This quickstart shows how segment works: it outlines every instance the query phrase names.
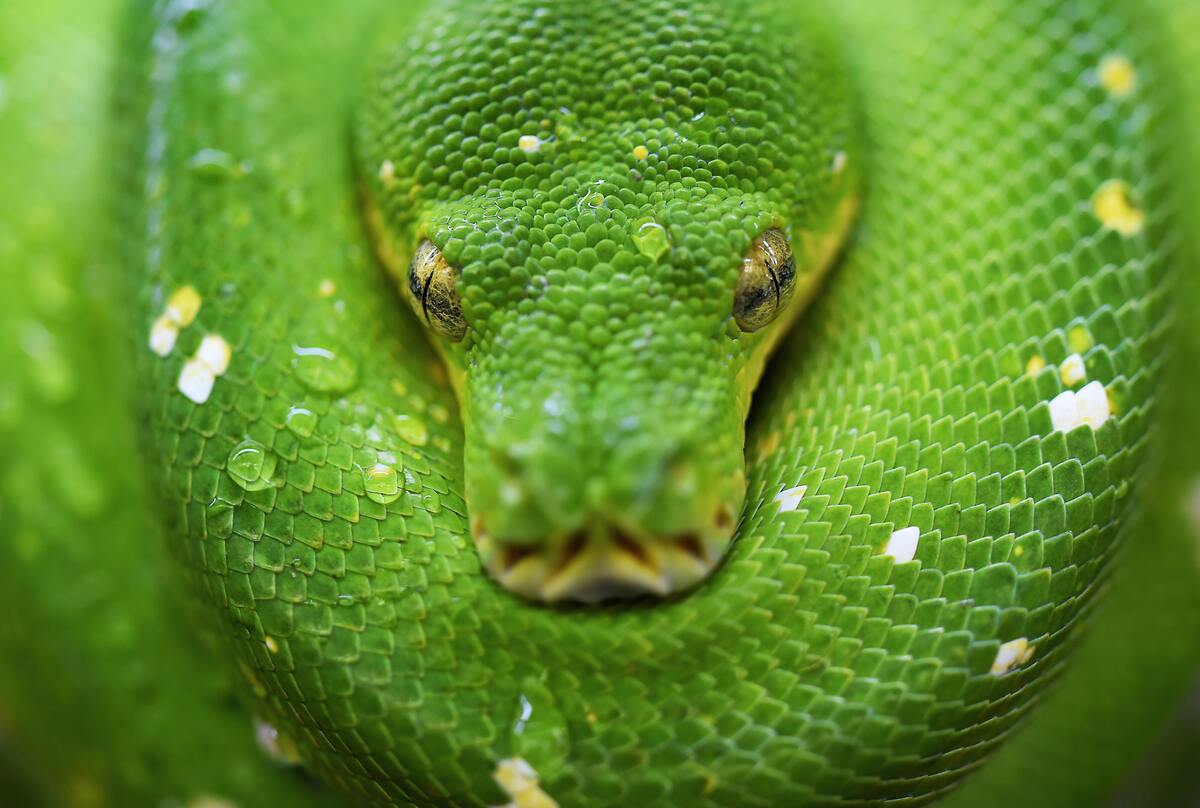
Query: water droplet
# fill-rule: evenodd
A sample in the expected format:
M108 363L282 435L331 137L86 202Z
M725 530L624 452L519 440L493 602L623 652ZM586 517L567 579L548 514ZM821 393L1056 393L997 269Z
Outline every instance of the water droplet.
M544 776L551 777L563 766L569 751L569 737L565 719L550 690L543 683L532 677L526 677L522 684L511 727L511 745L510 754L525 759Z
M590 189L582 194L579 198L576 206L578 211L582 213L590 209L597 209L605 206L605 197L603 193L598 190Z
M401 491L396 470L391 466L382 463L378 463L364 469L363 470L365 492L369 499L381 504L387 504L396 500L400 495Z
M229 153L216 149L204 148L194 154L187 163L188 170L196 175L217 179L237 179L243 176L248 172L249 168L246 164L239 161Z
M226 464L226 469L235 482L247 491L255 491L264 489L271 485L271 478L276 468L277 458L262 445L256 441L248 439L236 445L231 451Z
M316 427L317 415L305 407L294 406L288 410L286 418L286 425L290 431L301 437L308 437L312 435Z
M394 427L398 436L405 441L415 446L423 446L427 441L428 436L426 427L422 420L406 414L398 414L394 420Z
M586 140L582 135L578 117L572 112L565 108L560 108L555 124L555 134L557 138L567 143L576 142L582 142Z
M651 221L641 224L633 238L639 252L656 261L671 248L671 238L666 228L656 222Z
M420 479L408 469L406 467L403 472L405 480L404 488L410 492L419 493L422 489L422 485Z
M341 356L326 348L293 346L292 367L300 381L313 390L322 392L339 393L346 392L357 383L357 366L351 359Z
M287 735L281 734L275 726L264 721L255 719L255 735L259 748L271 758L277 762L287 765L298 765L301 761L300 754L295 744Z

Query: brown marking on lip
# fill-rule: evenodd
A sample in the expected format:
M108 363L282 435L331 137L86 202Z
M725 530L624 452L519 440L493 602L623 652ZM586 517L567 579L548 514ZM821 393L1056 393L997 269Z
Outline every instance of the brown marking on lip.
M689 534L675 540L675 544L679 549L701 562L705 562L705 555L701 543L695 535Z
M623 550L644 566L652 568L656 566L646 552L642 545L632 538L623 532L618 530L613 533L613 541L615 545Z
M510 545L505 545L502 550L501 565L504 571L510 571L521 561L530 556L535 554L535 550L529 547Z
M586 543L586 533L583 531L578 531L572 535L565 546L562 554L554 570L554 574L560 572L573 560L581 553Z

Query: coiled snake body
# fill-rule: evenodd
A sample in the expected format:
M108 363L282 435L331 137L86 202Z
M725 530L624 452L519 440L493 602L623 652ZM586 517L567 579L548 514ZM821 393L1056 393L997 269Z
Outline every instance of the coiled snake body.
M342 791L373 802L424 805L778 805L930 802L979 765L1044 690L1104 578L1141 465L1159 368L1164 211L1150 34L1130 34L1122 7L1015 0L949 9L920 3L512 3L481 4L153 3L128 17L117 73L117 242L142 442L171 542L233 651L240 683L273 747Z

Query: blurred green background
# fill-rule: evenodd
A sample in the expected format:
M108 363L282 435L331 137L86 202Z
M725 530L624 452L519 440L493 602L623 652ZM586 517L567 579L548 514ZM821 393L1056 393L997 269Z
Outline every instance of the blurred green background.
M108 265L105 205L107 80L119 25L118 0L5 0L0 5L0 507L0 805L316 806L342 804L297 772L260 752L251 721L228 685L167 576L166 544L155 540L129 418L112 266ZM1163 55L1179 82L1177 177L1184 217L1178 226L1175 348L1159 419L1158 452L1108 596L1067 674L1021 732L994 761L947 801L954 806L1123 806L1200 805L1200 388L1200 272L1198 194L1200 187L1200 3L1160 2L1147 7L1167 31ZM136 554L115 538L132 532L148 537Z

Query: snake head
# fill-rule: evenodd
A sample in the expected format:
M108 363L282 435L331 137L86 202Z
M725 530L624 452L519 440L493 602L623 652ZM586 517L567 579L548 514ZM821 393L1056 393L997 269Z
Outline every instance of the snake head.
M776 38L755 38L772 18L726 14L715 4L666 26L632 27L625 45L645 58L614 58L611 35L583 30L570 13L511 2L483 20L465 20L456 4L439 5L424 31L386 46L363 99L355 135L376 249L447 363L462 409L466 494L473 536L486 570L505 587L533 599L589 601L681 591L705 579L732 541L745 493L744 435L751 397L769 351L801 308L848 227L854 198L851 116L834 46L820 30L784 49ZM730 29L743 32L745 51L729 53ZM692 55L653 67L664 53ZM507 57L489 55L503 39Z

